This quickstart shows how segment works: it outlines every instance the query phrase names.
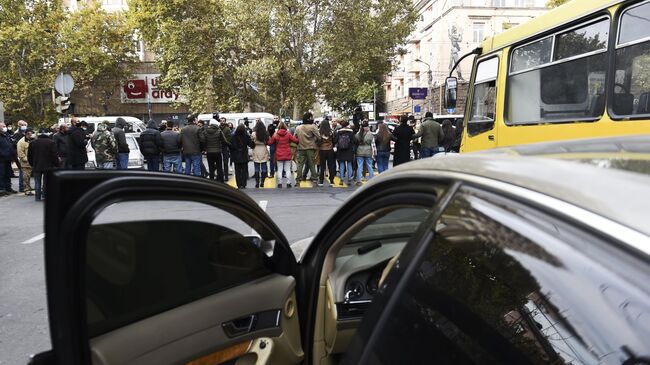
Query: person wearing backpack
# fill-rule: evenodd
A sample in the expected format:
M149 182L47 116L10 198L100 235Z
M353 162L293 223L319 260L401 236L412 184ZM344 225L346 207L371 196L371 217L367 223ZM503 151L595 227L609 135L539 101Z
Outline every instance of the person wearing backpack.
M335 156L333 148L334 148L334 134L328 119L325 119L320 123L319 132L321 136L321 142L319 145L319 154L320 168L318 185L323 187L326 168L329 172L329 176L330 186L334 185L334 178L336 174Z
M341 127L337 131L335 135L336 157L339 167L340 180L339 185L348 185L352 180L353 176L352 162L354 159L354 152L355 148L354 141L354 134L353 130L349 128L349 121L342 120L338 122Z

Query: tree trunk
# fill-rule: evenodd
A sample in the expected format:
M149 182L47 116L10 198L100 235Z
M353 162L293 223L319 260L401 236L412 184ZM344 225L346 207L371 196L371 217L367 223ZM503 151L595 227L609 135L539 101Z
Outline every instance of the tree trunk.
M298 101L294 99L293 104L293 119L296 120L301 120L301 112Z

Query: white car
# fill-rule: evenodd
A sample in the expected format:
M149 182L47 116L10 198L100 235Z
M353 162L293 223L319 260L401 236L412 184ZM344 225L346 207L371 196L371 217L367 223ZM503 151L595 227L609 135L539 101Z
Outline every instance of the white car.
M128 169L144 169L144 157L141 152L139 145L136 139L136 135L139 133L126 133L126 140L130 150L129 154ZM95 152L90 141L89 140L86 147L87 151L88 161L86 164L86 169L95 169L97 166Z

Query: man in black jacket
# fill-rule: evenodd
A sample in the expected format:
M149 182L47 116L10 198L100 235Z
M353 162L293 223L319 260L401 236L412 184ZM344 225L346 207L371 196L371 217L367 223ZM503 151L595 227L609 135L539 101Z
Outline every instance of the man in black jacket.
M173 121L166 121L166 130L161 133L163 158L163 171L171 173L173 165L175 173L185 173L182 169L181 148L181 142L180 133L173 130L174 126Z
M41 128L37 139L29 144L28 153L28 162L32 167L32 171L35 182L35 201L41 201L45 195L45 173L50 170L57 168L59 161L57 153L56 144L47 134L45 129Z
M126 120L121 117L117 118L115 126L112 130L116 140L118 147L117 169L126 170L128 167L129 154L130 150L127 143L125 134L124 130L127 126Z
M147 125L147 129L140 134L140 140L139 140L141 151L147 162L147 170L152 171L160 171L160 152L163 146L161 135L156 123L154 120L150 120Z
M12 168L11 163L16 157L16 153L10 136L7 128L4 123L0 122L0 196L6 195L10 193L18 193L11 187L11 174Z
M52 137L52 138L56 145L59 162L59 168L68 168L67 163L67 146L66 142L67 126L64 124L62 124L57 126Z
M69 128L66 142L68 150L67 155L69 167L73 170L85 170L85 165L88 160L86 146L87 145L86 134L87 123L83 121L79 122L77 118L72 118L71 121L72 126Z

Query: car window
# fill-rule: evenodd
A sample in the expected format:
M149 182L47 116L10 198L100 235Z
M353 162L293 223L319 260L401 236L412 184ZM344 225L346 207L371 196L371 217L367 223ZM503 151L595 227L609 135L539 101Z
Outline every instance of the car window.
M351 238L350 243L379 239L399 238L410 237L430 213L430 209L419 207L409 207L394 210L366 226Z
M139 148L139 147L134 137L127 137L126 139L128 146L130 150L138 150Z
M427 363L446 364L468 363L487 364L500 363L565 364L621 364L638 354L647 354L646 329L618 307L628 302L636 315L646 316L648 312L647 296L636 291L618 277L606 275L606 269L585 257L583 252L597 250L593 237L581 235L559 221L548 220L512 202L495 199L495 203L489 202L494 196L466 188L449 205L435 226L436 234L419 261L403 292L394 293L397 299L390 312L381 316L385 321L369 350L375 363L420 363L427 358ZM614 321L621 327L613 328Z
M123 203L115 204L102 211L94 221L87 234L86 259L86 273L87 321L89 336L93 337L195 300L269 274L268 259L255 244L250 226L224 211L204 204L169 201L152 201L146 203L138 202L137 209L143 213L141 217L125 221L126 212L134 209L134 203Z

